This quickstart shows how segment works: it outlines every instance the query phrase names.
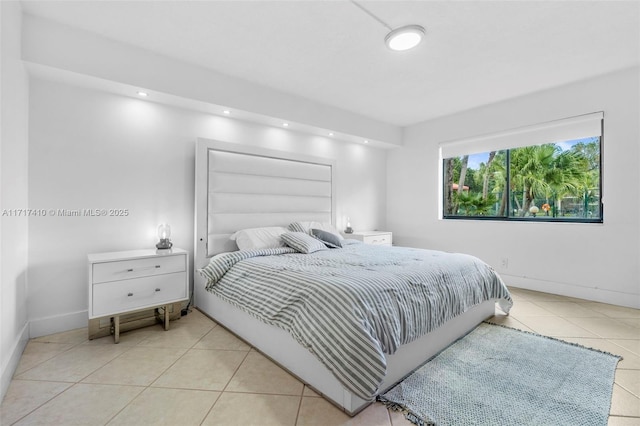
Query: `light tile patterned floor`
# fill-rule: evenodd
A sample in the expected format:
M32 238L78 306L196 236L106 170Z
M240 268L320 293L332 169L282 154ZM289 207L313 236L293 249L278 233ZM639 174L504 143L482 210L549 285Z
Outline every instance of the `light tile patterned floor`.
M235 336L196 310L172 324L167 333L159 325L121 334L121 344L114 345L111 337L87 341L85 328L33 339L29 342L0 410L0 424L4 426L37 424L58 425L251 425L338 425L394 426L410 424L401 414L387 411L380 403L373 404L354 418L350 418ZM621 355L625 358L618 364L609 425L640 425L640 311L576 299L512 288L515 304L510 316L498 315L491 321L520 329L536 332Z

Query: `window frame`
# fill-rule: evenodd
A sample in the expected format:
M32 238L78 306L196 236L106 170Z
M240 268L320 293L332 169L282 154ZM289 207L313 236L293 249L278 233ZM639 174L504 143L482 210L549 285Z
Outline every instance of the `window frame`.
M445 213L446 201L446 194L444 188L446 181L446 160L449 159L441 156L442 180L442 184L440 188L441 198L441 219L446 220L470 220L510 222L549 223L569 223L582 224L587 223L604 224L604 205L603 201L604 197L603 163L604 151L604 119L601 122L601 132L599 136L599 168L598 172L599 176L599 199L598 199L600 215L598 218L570 218L542 216L533 218L529 217L510 216L509 212L512 211L511 182L511 167L510 154L511 150L519 148L502 149L501 151L506 151L506 184L505 188L509 188L509 196L507 197L506 216L473 216L449 215ZM526 145L529 146L537 146L535 145Z

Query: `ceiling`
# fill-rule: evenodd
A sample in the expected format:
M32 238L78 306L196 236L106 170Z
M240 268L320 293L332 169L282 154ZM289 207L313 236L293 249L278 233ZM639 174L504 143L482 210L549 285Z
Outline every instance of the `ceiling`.
M425 41L413 51L391 52L384 44L387 28L347 0L321 1L237 1L23 1L23 9L26 13L99 34L112 39L314 101L354 112L387 123L404 126L637 65L640 61L640 3L636 1L361 1L357 2L392 28L410 24L422 25L428 33Z

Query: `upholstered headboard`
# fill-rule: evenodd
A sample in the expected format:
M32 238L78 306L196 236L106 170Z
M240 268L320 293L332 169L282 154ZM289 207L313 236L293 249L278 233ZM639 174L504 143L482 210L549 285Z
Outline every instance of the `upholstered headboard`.
M194 263L196 269L205 266L211 256L222 252L237 250L237 246L229 238L235 231L247 228L270 226L286 226L293 221L315 221L335 223L335 165L333 160L307 156L281 151L198 138L196 150L195 256Z

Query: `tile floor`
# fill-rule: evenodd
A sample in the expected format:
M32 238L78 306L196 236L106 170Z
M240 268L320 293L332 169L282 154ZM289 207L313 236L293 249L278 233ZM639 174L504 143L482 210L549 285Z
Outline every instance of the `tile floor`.
M387 411L380 403L373 404L354 418L350 418L256 351L196 310L172 324L166 333L160 325L123 333L120 344L114 345L111 337L87 341L85 328L33 339L29 342L0 409L0 424L4 426L36 424L59 425L251 425L378 425L393 426L410 424L401 414ZM618 364L609 425L640 425L640 310L631 309L512 288L515 304L510 316L496 315L491 321L516 328L536 332L621 355L625 358Z

